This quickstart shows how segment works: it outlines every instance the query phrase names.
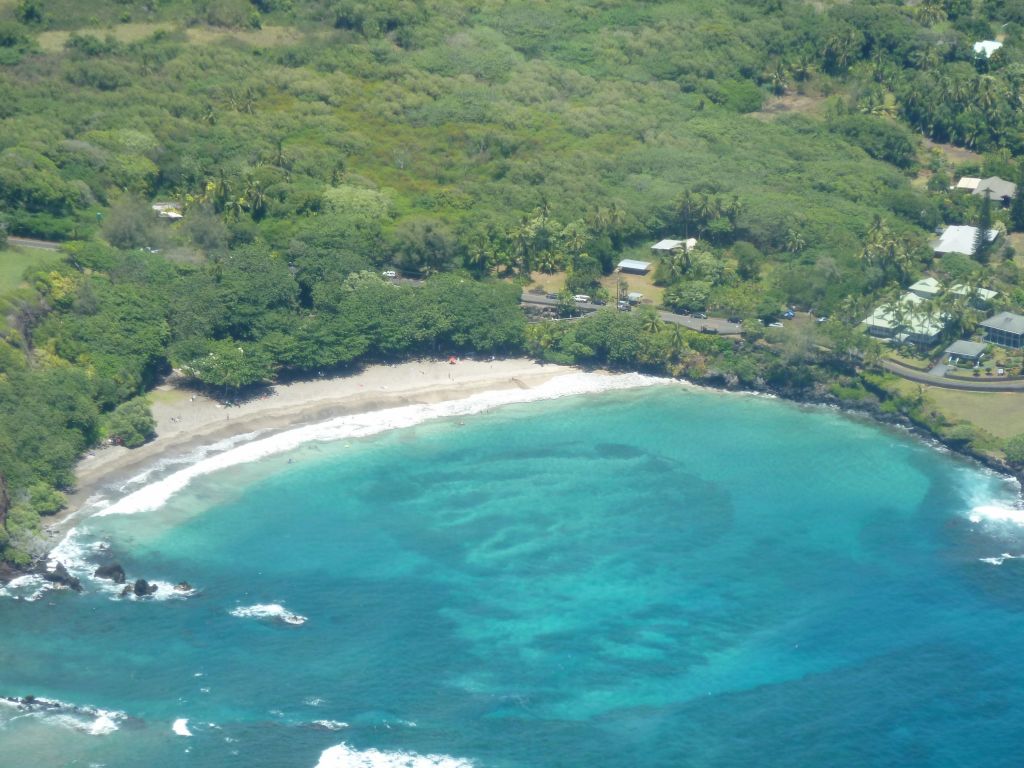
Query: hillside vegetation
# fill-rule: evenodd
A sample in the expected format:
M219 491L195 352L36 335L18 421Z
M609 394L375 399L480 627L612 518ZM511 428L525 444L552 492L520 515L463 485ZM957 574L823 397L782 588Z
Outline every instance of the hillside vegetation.
M947 193L953 167L920 147L919 132L987 152L972 170L1015 178L1022 112L1019 2L809 3L796 0L570 1L312 0L21 0L0 4L0 218L8 233L64 241L62 262L28 270L25 285L6 293L0 355L0 470L11 504L0 493L0 550L21 564L40 553L39 516L58 509L80 452L106 438L137 445L153 432L141 395L173 367L225 395L260 382L379 360L448 352L531 353L548 359L626 365L736 384L807 388L828 377L853 375L853 360L872 349L846 322L833 321L785 343L765 345L751 323L746 347L662 325L652 313L606 313L571 324L526 325L517 297L536 272L564 273L567 291L593 292L622 256L642 254L660 237L700 237L699 249L666 260L655 275L670 307L768 319L790 303L852 321L893 285L920 275L930 264L928 234L938 223L976 220L977 201ZM959 276L986 280L1020 303L1019 274L1012 261L985 264L950 262ZM798 94L818 107L808 114L760 111L771 99ZM991 60L976 61L970 45L999 31L1007 43ZM155 201L175 202L185 214L179 222L158 219L149 206ZM410 280L398 284L379 275L393 269Z

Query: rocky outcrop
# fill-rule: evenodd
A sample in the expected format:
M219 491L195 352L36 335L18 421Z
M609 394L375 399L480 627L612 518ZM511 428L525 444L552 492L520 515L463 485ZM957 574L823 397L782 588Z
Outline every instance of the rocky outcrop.
M62 563L56 562L53 567L44 569L40 574L45 580L58 586L68 588L76 592L81 592L82 588L79 579L71 575Z
M121 584L125 583L126 579L125 571L121 565L117 563L110 563L112 564L102 565L97 568L94 573L94 577L104 579L110 580L117 584Z
M132 590L136 597L144 597L154 594L158 589L158 585L154 584L151 584L144 579L139 579L135 581Z

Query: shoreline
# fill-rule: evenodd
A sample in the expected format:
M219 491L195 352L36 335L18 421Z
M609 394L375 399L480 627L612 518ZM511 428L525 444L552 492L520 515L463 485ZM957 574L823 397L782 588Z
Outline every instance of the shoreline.
M522 357L500 360L418 361L370 366L352 374L272 385L260 395L242 403L223 404L201 393L168 382L149 392L157 436L135 450L111 445L88 452L76 466L76 489L67 496L67 506L55 516L44 519L44 530L54 548L82 518L81 513L90 509L90 500L110 489L124 490L123 486L166 461L183 460L200 449L239 438L237 444L223 448L227 450L298 428L319 424L339 417L365 414L408 405L431 405L464 399L478 394L514 390L531 390L560 377L583 373L610 375L621 372L548 364ZM722 394L768 395L801 406L837 408L852 417L866 419L879 426L901 428L931 447L941 447L981 467L1024 483L1024 477L995 457L977 454L951 443L904 415L886 413L862 402L848 403L823 392L795 394L771 389L757 392L657 376L665 381L695 389ZM30 571L0 568L0 585Z
M204 394L166 383L149 392L157 436L136 449L108 445L88 452L76 465L76 488L67 495L67 506L54 516L44 519L45 530L53 537L61 536L77 521L88 500L107 488L125 483L163 460L184 456L200 448L234 438L253 435L253 439L347 415L372 412L403 405L434 404L486 392L515 389L533 389L557 377L581 372L578 368L540 363L524 358L498 360L461 360L454 364L435 360L371 366L352 374L272 385L263 396L233 405L221 403Z

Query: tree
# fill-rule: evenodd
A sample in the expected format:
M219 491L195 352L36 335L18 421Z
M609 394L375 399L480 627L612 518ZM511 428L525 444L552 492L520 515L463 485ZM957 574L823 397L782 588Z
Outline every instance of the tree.
M153 213L148 204L139 199L125 195L114 204L103 221L103 235L111 245L124 249L131 249L151 245L152 228L155 222Z
M1024 433L1022 433L1010 438L1006 440L1003 446L1003 451L1006 457L1007 461L1016 466L1024 466Z
M1024 164L1021 165L1017 180L1017 191L1013 199L1010 212L1010 216L1012 227L1015 231L1024 231Z
M786 233L785 244L786 249L789 253L796 254L800 253L806 246L806 242L802 234L791 227Z
M979 213L972 255L975 259L982 262L986 259L990 243L988 235L989 231L992 227L992 222L991 199L987 193L982 196L982 200Z
M236 390L253 384L271 381L274 372L273 361L268 353L260 345L237 342L230 338L205 344L206 354L184 362L181 367L185 373L206 384L226 390Z
M109 416L107 427L108 436L128 448L138 447L155 436L156 432L156 423L150 411L149 405L144 397L136 397L118 406Z

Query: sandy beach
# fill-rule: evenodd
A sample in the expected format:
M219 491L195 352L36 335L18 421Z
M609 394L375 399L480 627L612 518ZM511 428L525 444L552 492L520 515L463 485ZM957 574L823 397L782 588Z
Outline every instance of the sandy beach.
M157 437L136 450L117 446L100 447L86 455L76 467L77 488L69 497L67 508L58 516L47 521L52 529L60 529L87 499L103 487L131 477L161 458L184 454L198 446L257 431L278 431L351 413L367 412L400 405L437 403L487 391L534 388L558 376L574 373L576 369L548 364L542 365L527 359L496 360L420 361L370 367L350 375L270 386L264 395L231 406L188 388L165 384L150 392Z

